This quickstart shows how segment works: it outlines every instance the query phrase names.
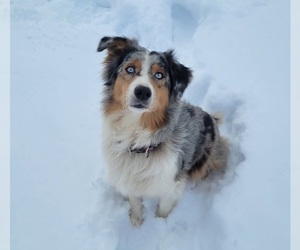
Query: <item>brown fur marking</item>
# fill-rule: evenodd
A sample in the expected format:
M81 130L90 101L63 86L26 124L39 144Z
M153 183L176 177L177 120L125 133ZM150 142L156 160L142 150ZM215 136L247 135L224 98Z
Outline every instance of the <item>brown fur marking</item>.
M107 49L108 53L104 61L104 63L106 63L110 61L114 58L117 51L120 51L125 49L125 48L130 45L126 42L121 40L118 40L114 41L110 44L109 45Z
M227 160L229 151L228 146L228 142L226 138L224 137L220 137L219 141L217 141L214 143L211 151L210 154L206 154L207 159L203 165L195 171L191 173L190 177L192 181L198 181L206 178L212 171L219 170L226 167Z
M127 92L128 94L128 89L131 83L135 78L137 76L134 74L128 74L125 69L130 66L136 67L135 68L138 73L141 69L141 61L138 59L136 59L132 61L128 61L123 67L121 72L117 77L114 85L113 92L113 99L110 104L108 104L105 110L105 114L108 115L114 112L124 109L128 108L128 104L126 100Z
M152 131L155 131L159 129L165 124L166 120L166 110L169 104L169 91L167 87L166 86L166 79L165 77L160 80L159 80L154 77L155 73L159 72L163 74L164 76L166 75L165 70L158 65L159 64L154 64L151 68L150 74L151 74L150 78L150 82L154 90L155 94L155 98L154 103L151 108L151 112L144 112L141 118L141 125L146 128L147 128Z

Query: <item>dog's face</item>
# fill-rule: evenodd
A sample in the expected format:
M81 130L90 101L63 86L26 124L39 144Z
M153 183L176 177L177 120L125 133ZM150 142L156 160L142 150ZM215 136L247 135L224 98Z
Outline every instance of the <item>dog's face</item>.
M122 37L103 37L100 42L97 51L109 50L104 62L105 65L104 74L105 85L109 87L110 93L109 102L106 106L106 113L127 109L134 112L145 113L149 113L154 112L163 117L170 101L174 100L182 95L192 77L192 73L190 69L181 64L174 58L173 51L160 52L150 51L140 46L136 40Z

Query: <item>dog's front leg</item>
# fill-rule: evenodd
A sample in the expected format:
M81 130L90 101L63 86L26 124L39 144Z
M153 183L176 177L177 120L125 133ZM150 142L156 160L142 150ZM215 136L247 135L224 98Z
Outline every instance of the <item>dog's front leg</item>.
M155 214L158 217L166 218L172 210L176 205L178 199L179 198L172 195L167 195L169 196L164 196L160 198L160 201Z
M141 197L129 196L129 202L131 207L129 211L129 214L131 222L133 226L138 227L142 224L143 220L143 206Z
M175 183L174 189L171 189L171 190L160 197L160 201L155 214L158 217L166 218L172 210L176 205L177 201L181 196L182 195L185 184L185 182L183 181L179 181Z

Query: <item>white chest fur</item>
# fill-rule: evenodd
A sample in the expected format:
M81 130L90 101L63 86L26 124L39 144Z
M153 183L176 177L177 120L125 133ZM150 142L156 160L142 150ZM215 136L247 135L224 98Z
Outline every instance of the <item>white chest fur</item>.
M119 192L126 196L131 195L135 196L158 197L171 191L175 186L175 176L177 172L176 162L177 160L176 153L172 150L172 146L167 142L161 145L161 147L158 151L151 152L147 159L144 154L130 153L127 151L128 147L134 145L138 148L150 145L152 133L133 125L138 123L134 123L135 119L137 121L138 117L125 116L127 117L117 123L113 123L109 120L106 122L104 130L104 140L103 149L107 158L109 179Z

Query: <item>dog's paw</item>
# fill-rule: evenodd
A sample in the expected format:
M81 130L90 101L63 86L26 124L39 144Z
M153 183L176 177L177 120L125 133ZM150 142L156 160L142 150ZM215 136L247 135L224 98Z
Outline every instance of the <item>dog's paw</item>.
M143 214L141 213L134 213L132 210L132 209L129 210L129 214L130 220L131 222L134 227L138 227L142 225L141 224L143 223Z
M160 208L158 205L155 213L155 217L161 218L165 218L164 219L168 217L168 216L172 210L173 209L166 211L164 211L161 209Z

